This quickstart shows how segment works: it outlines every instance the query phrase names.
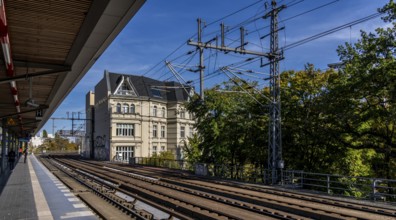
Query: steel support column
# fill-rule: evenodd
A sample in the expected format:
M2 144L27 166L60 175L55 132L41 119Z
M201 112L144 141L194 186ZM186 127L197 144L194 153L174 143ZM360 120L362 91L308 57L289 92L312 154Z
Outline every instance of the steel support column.
M1 165L0 163L1 169L1 174L4 173L6 165L6 158L5 160L6 154L6 139L7 137L6 132L7 134L6 121L7 121L6 118L3 118L2 121L2 133L1 150Z
M268 158L268 168L271 173L271 180L272 184L279 182L279 172L283 169L284 163L282 159L282 152L281 129L281 111L280 88L280 84L279 61L282 56L282 54L279 49L278 38L278 13L286 6L282 6L278 8L275 0L272 0L272 10L269 14L271 17L270 25L271 29L270 48L270 55L269 59L270 63L270 97L271 101L269 109L270 112L269 117L269 135Z

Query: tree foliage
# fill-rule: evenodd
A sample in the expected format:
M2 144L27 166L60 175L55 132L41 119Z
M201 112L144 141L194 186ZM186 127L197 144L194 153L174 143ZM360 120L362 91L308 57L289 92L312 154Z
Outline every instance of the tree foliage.
M197 95L187 105L187 109L194 114L197 120L196 127L198 131L199 135L190 140L190 148L186 148L190 154L201 155L199 161L220 164L242 165L248 162L256 163L262 159L266 160L265 151L266 132L264 128L266 124L265 115L260 112L264 111L261 106L258 109L255 103L240 87L235 85L233 80L214 87L213 89L205 91L206 97L204 104ZM252 90L247 83L244 89L248 90ZM231 92L223 93L218 90L225 90ZM250 153L254 148L255 154Z
M43 144L37 148L38 153L39 152L42 152L43 150L50 151L74 151L78 150L78 148L77 144L73 143L72 143L66 138L64 138L58 135L56 135L55 138L50 138L44 139Z
M332 126L327 120L326 110L328 103L324 95L329 92L328 84L331 79L336 77L337 73L331 70L324 72L314 69L313 65L308 64L305 71L290 71L282 73L281 77L282 111L282 119L283 117L282 130L285 162L286 160L290 169L308 170L315 172L334 172L333 165L336 158L341 158L345 156L345 150L341 146L334 143L327 135L328 128Z
M174 156L172 152L170 151L163 151L158 154L157 153L153 154L151 158L155 158L167 160L174 160Z
M43 138L48 138L48 134L46 130L43 130Z
M335 105L328 107L328 115L332 116L334 126L330 133L338 140L340 144L352 149L373 149L384 160L381 165L381 169L377 169L376 173L383 177L390 178L396 175L391 170L393 162L396 157L396 135L395 131L396 115L396 59L396 26L394 22L391 27L381 28L377 28L375 33L367 33L361 30L361 39L355 44L351 44L347 43L343 46L339 47L338 52L341 60L346 66L339 71L337 83L332 84L331 92L328 95L328 100ZM392 0L390 3L380 10L386 14L383 20L389 22L395 20L395 5Z
M344 67L337 70L320 71L308 64L304 71L286 71L281 74L282 136L283 153L287 169L298 169L307 171L335 173L347 175L372 176L388 178L396 178L396 129L396 60L396 7L392 0L379 11L384 13L383 21L387 24L373 33L361 32L361 39L355 44L346 43L337 50ZM191 140L186 149L188 157L196 161L221 164L231 164L236 165L253 164L263 168L267 163L268 112L265 106L268 102L262 97L268 95L269 88L262 88L257 95L257 83L233 79L204 92L206 101L202 102L198 97L194 97L187 105L187 109L197 117L196 128L199 134ZM229 92L219 92L220 88Z

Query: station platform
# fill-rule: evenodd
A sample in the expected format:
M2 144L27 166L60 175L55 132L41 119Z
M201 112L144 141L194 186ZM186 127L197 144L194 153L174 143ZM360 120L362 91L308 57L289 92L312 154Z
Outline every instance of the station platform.
M15 166L11 172L0 195L0 220L19 219L33 220L72 219L92 220L100 218L95 214L60 181L40 163L34 155L29 155L25 164L22 156Z

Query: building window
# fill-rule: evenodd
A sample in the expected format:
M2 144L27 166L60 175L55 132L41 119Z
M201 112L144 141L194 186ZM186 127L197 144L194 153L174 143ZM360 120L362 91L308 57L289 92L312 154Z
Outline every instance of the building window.
M165 126L161 126L161 138L165 138Z
M161 151L164 152L165 150L165 146L161 146Z
M183 138L185 137L185 128L186 127L182 126L180 128L180 137Z
M185 117L185 111L183 110L181 110L180 114L180 118L184 119Z
M131 104L130 109L130 113L134 114L135 112L135 105L133 104Z
M122 108L123 113L129 113L129 105L125 103L123 105L123 110Z
M119 161L129 161L129 158L134 157L134 146L117 146L116 149L116 154L114 158Z
M155 155L157 154L157 146L153 146L153 149L152 154Z
M193 128L194 127L190 126L189 131L189 137L193 137Z
M134 124L117 123L116 128L116 136L134 136Z
M117 103L116 110L117 113L121 113L121 104L119 103Z
M166 111L165 107L162 107L162 117L164 117L165 119L166 115Z
M153 125L153 137L157 137L157 125Z
M128 79L125 79L120 87L117 91L116 94L119 95L128 95L137 96L135 92L132 88L130 88L126 81Z
M153 116L156 117L157 115L157 106L154 106L153 109Z
M117 92L119 92L116 94L123 95L127 95L129 91L129 89L126 82L123 82L121 86Z
M152 88L151 91L151 92L153 96L154 97L158 98L162 98L160 90Z

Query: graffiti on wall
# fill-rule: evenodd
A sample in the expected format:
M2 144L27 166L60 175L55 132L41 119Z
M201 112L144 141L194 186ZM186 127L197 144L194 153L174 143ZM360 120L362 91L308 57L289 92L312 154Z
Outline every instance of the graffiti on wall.
M95 159L100 160L109 160L110 155L109 142L110 141L106 140L106 135L102 135L104 136L97 136L95 139Z
M99 148L101 147L105 147L106 135L102 135L104 136L96 136L95 141L95 147Z

